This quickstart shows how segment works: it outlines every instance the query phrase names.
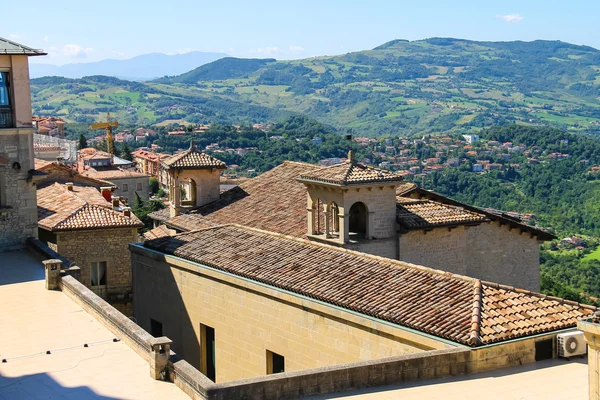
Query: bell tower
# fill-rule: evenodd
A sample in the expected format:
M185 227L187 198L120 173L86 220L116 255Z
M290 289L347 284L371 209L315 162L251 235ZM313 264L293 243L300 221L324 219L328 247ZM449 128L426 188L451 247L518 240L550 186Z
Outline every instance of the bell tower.
M225 163L205 153L198 151L193 141L192 141L188 150L167 159L162 163L162 167L168 174L170 213L171 218L179 215L182 210L199 207L219 199L220 195L220 172L228 167Z
M297 179L307 187L307 234L309 239L340 245L378 239L386 239L396 236L396 187L403 181L400 176L392 172L357 163L350 150L348 160L344 163L322 168L309 175L304 175Z

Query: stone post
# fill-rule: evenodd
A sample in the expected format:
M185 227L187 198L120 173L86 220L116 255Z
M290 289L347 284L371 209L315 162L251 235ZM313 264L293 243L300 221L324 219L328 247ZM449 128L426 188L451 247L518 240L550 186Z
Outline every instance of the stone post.
M340 228L339 236L339 240L341 244L348 243L350 239L349 238L349 221L350 217L349 216L344 209L340 209L339 218L339 230Z
M578 324L578 329L584 332L585 341L588 343L588 370L589 400L600 400L600 380L599 378L600 370L600 316L597 311L593 318L579 321Z
M58 290L59 288L60 273L63 265L61 260L55 259L43 260L42 262L45 268L45 286L47 290Z
M170 348L172 341L167 337L161 337L150 339L151 348L150 367L150 376L156 380L164 380L166 377L166 368L168 364L170 353Z

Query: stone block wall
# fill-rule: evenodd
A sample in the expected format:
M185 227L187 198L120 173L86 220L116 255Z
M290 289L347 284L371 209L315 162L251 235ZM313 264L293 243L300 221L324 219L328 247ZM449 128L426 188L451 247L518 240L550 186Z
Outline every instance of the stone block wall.
M25 246L25 240L29 237L37 237L37 206L36 187L29 175L29 170L33 169L33 157L32 128L20 128L18 129L0 129L0 251L19 248Z
M467 276L537 292L540 292L539 246L537 239L526 232L522 233L519 229L511 229L506 225L501 225L497 223L485 223L477 226L469 227L462 226L453 229L443 228L437 228L430 231L414 231L401 235L399 239L399 259L408 262Z
M375 320L299 296L294 295L179 259L150 252L139 246L131 246L134 280L134 315L139 325L150 330L150 318L162 324L163 334L173 339L173 350L195 367L201 369L200 324L214 328L216 344L216 380L221 382L265 375L267 367L267 350L284 356L286 372L420 352L453 346L442 340Z
M467 264L466 260L467 256L467 234L465 226L450 230L446 228L439 228L428 231L421 230L417 231L411 231L405 234L400 235L399 240L399 260L419 265L463 275L467 275Z
M143 177L135 177L112 179L107 180L111 182L118 188L113 191L113 195L126 198L129 206L133 207L135 203L135 193L137 192L140 197L143 201L147 201L149 198L149 176ZM137 184L141 183L142 187L141 190L137 190ZM127 191L123 190L125 183L127 186Z
M349 188L344 195L344 202L345 212L348 212L355 202L361 202L366 205L369 213L373 213L372 220L369 221L373 224L372 231L373 237L380 239L396 236L396 203L395 186L374 186L367 188L360 188L360 191L355 188Z
M139 241L136 229L126 228L119 229L103 229L70 231L57 233L57 241L56 245L58 253L72 261L81 268L81 278L84 285L89 288L91 284L91 262L102 261L107 261L107 285L108 295L121 295L130 293L132 284L131 261L128 245Z

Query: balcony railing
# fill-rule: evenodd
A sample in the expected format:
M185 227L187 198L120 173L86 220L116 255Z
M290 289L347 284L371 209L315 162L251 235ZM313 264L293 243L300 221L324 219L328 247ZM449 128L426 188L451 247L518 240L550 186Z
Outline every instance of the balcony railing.
M0 106L0 129L5 128L12 128L14 127L12 115L12 107L10 106Z

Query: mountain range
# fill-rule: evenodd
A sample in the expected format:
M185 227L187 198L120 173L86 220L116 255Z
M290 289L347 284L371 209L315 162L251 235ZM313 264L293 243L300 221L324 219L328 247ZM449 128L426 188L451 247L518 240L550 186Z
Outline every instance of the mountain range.
M222 58L187 71L142 83L95 76L80 79L44 78L32 80L34 113L62 116L68 120L87 123L102 118L108 110L124 124L221 123L251 123L277 121L291 114L304 114L340 129L352 129L355 133L373 136L390 135L418 135L443 132L476 132L486 127L513 123L535 126L554 126L575 132L600 133L600 50L558 41L508 42L481 42L450 38L432 38L418 41L394 40L373 49L339 55L296 60Z
M158 53L143 54L129 59L109 59L88 63L75 63L58 66L56 65L35 63L30 65L30 74L32 78L51 76L57 76L69 78L79 78L92 75L103 75L132 80L149 80L169 75L178 75L200 66L227 56L223 53L200 52L196 51L182 54L169 55Z

